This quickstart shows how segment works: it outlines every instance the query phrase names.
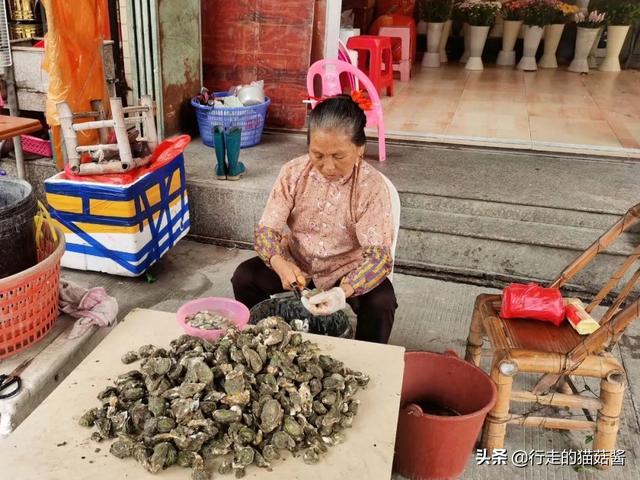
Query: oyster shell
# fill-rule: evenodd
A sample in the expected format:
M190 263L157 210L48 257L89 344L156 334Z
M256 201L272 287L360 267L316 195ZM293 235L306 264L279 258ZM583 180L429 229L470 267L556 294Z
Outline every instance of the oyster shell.
M110 453L120 459L131 457L133 453L135 445L135 441L128 439L118 439L111 444L110 449Z
M138 352L134 351L129 351L123 355L121 359L122 363L126 364L130 364L140 359Z
M175 463L192 469L192 478L199 480L211 477L205 462L220 460L218 473L233 473L241 478L252 465L269 469L280 457L280 450L288 450L308 463L318 463L330 447L344 441L344 431L353 425L360 404L355 395L370 382L366 374L349 370L343 363L327 355L321 355L316 346L277 317L269 317L243 331L231 327L214 343L184 335L171 341L168 349L147 345L123 355L123 361L142 360L139 369L124 373L98 394L99 406L84 413L78 421L81 425L95 428L91 438L97 441L118 436L109 449L118 458L134 457L147 471L156 473Z
M266 401L261 410L260 416L261 422L261 428L264 433L269 433L278 428L282 420L283 414L283 409L278 401L271 399Z

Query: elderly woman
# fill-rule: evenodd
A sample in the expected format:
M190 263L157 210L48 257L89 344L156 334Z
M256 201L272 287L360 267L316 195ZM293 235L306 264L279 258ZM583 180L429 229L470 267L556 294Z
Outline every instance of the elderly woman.
M278 176L255 234L255 250L259 256L239 264L232 279L235 298L250 308L272 295L292 288L292 284L314 286L323 291L305 301L306 308L314 315L328 315L346 307L347 302L357 315L356 339L386 344L390 336L397 304L393 286L387 277L392 269L391 249L394 231L389 192L383 176L364 161L366 117L360 106L348 96L341 95L321 101L310 114L308 139L309 153L284 165Z

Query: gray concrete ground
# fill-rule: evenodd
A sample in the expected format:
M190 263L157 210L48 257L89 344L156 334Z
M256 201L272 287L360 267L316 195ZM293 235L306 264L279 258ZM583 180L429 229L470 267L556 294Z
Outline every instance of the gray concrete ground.
M156 281L151 285L143 279L125 279L91 273L64 270L64 277L87 286L103 285L119 299L122 318L130 309L137 307L150 308L166 311L174 311L184 302L195 297L232 294L229 279L237 264L252 255L250 251L211 246L186 240L178 244L153 270ZM396 274L394 281L399 303L399 307L390 343L404 346L411 350L424 350L441 352L449 347L463 354L474 299L479 293L491 291L480 287ZM630 387L625 397L624 413L618 446L626 451L627 466L613 468L607 472L576 471L572 467L534 466L522 469L512 466L477 466L473 457L463 479L628 479L637 478L640 473L639 413L640 391L640 324L630 328L627 336L615 353L622 359L628 371ZM508 430L506 445L510 453L517 449L545 451L589 448L585 434L514 427ZM536 378L525 378L528 384Z

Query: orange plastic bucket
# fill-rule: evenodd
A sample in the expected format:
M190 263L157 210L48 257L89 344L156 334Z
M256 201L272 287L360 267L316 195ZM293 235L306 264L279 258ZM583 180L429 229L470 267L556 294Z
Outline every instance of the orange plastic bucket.
M497 390L495 384L485 372L471 364L460 359L452 351L442 355L429 352L406 352L400 411L395 448L394 468L396 472L412 480L441 479L455 479L463 474L488 412L493 408L497 398Z

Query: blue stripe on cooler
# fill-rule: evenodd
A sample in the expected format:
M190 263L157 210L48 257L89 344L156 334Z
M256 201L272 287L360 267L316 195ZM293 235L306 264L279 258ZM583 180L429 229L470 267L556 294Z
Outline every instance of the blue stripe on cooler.
M72 244L67 244L66 251L85 255L108 259L113 261L125 269L135 274L142 274L150 265L156 261L174 245L169 237L166 241L159 244L157 249L158 255L151 255L151 248L145 248L136 254L127 253L114 250L109 250L107 255L104 249L91 246ZM186 221L183 228L175 234L176 239L180 239L187 233L190 226L190 222Z
M103 245L91 235L83 231L73 224L65 224L72 232L89 245L83 245L72 243L67 243L66 248L67 251L101 257L110 259L129 271L135 273L139 268L134 267L130 262L138 262L148 254L150 254L151 262L158 260L165 250L173 246L177 241L176 237L181 237L190 227L188 203L160 230L141 250L136 253L132 253L113 250ZM174 227L180 221L182 225L175 234ZM169 238L160 245L159 242L166 236Z

